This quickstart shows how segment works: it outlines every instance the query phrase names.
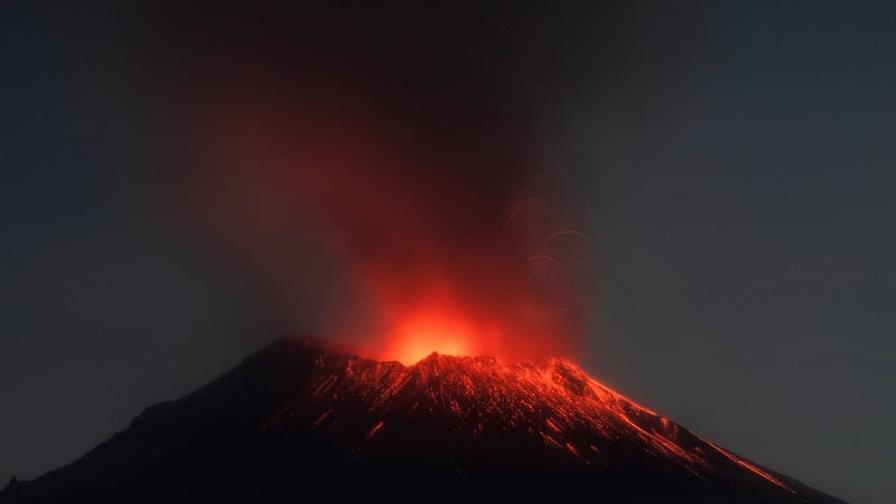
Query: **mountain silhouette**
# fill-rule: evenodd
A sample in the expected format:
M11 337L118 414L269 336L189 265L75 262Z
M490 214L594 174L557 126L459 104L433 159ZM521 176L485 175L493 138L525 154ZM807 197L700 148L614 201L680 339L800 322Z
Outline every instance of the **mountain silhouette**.
M248 358L244 362L187 397L149 407L125 429L72 463L33 480L12 482L0 495L0 502L270 502L288 499L311 500L347 497L404 500L478 499L586 499L593 502L836 503L840 501L732 453L598 383L571 362L556 358L535 364L507 364L488 357L459 357L434 354L411 366L368 359L310 337L284 337Z

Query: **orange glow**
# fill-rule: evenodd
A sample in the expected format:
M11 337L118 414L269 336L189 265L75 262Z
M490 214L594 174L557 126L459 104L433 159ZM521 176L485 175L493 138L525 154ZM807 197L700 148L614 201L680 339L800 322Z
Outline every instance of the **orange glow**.
M705 442L725 457L738 465L771 483L788 491L788 492L795 493L794 491L779 480L748 461L739 457L707 440L700 438Z
M384 358L398 361L406 365L411 365L421 360L434 352L442 355L463 356L474 354L472 345L474 334L470 326L461 318L435 314L428 314L414 317L400 325L386 350Z
M586 235L569 227L546 198L532 197L540 187L529 183L540 169L533 162L527 128L501 110L480 109L472 116L444 117L413 101L396 100L386 88L344 90L320 82L354 82L355 67L327 68L316 68L334 78L305 80L302 74L283 93L271 92L263 68L252 68L230 82L202 82L201 98L193 101L201 127L197 142L203 155L177 176L178 202L211 251L234 264L265 297L264 303L289 331L304 332L309 324L334 339L362 349L371 356L412 364L434 352L450 355L489 355L504 361L527 361L575 353L579 342L581 270L573 266ZM314 302L313 319L296 305ZM381 114L385 103L394 104L396 117ZM260 84L266 92L246 94ZM293 98L270 102L272 96ZM226 69L235 64L228 56Z
M794 493L787 484L751 462L723 449L603 385L567 359L552 358L536 363L514 363L481 356L479 341L470 339L476 327L441 305L432 305L431 309L404 321L401 327L405 332L396 336L390 349L392 357L408 364L368 359L350 355L347 363L339 358L327 361L342 363L320 375L311 386L317 406L310 416L314 428L326 429L340 422L340 410L347 396L364 400L364 409L374 415L366 426L364 442L390 437L390 424L387 419L400 412L406 415L409 396L413 398L414 407L429 411L474 439L486 432L517 432L537 439L555 456L598 467L607 467L609 454L624 446L669 462L700 478L728 477L735 474ZM472 354L463 356L429 355L434 348L441 354L453 352ZM293 415L278 414L274 423Z

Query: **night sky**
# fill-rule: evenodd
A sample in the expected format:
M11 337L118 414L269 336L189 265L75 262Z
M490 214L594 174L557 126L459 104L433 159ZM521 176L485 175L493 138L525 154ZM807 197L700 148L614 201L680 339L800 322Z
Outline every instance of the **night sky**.
M336 107L365 89L364 104L383 113L376 138L397 144L403 162L453 157L467 169L396 167L399 176L411 174L437 209L420 217L440 232L487 236L488 224L514 193L542 196L588 237L582 275L579 362L599 380L735 452L853 503L896 502L896 390L893 291L896 286L896 200L892 195L896 158L896 7L833 2L640 4L607 3L586 11L374 11L346 8L178 6L156 2L117 7L96 2L7 2L0 10L0 89L2 93L0 213L0 478L31 478L72 460L126 425L146 406L191 392L278 336L289 333L330 334L345 305L362 304L345 278L354 274L328 251L327 222L293 204L276 205L261 234L244 215L246 195L233 192L232 170L247 174L240 184L266 191L280 176L271 159L242 159L235 153L277 151L271 131L290 139L305 103L322 103L311 117L326 123L337 108L347 121L361 106ZM208 113L232 108L250 133L266 138L244 152L216 133ZM217 228L196 207L216 209ZM454 206L454 195L466 195L469 204Z

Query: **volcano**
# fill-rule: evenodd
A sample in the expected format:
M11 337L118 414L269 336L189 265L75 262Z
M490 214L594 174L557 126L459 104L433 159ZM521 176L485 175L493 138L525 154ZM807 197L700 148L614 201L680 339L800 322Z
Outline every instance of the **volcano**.
M555 358L536 364L506 364L489 357L454 357L434 353L413 365L372 360L309 337L285 337L256 353L233 369L187 397L149 407L120 432L73 463L28 482L12 482L0 495L1 502L131 502L230 501L251 502L330 497L386 498L396 500L453 498L537 498L580 497L606 502L713 502L836 503L835 499L726 450L598 383L569 361Z

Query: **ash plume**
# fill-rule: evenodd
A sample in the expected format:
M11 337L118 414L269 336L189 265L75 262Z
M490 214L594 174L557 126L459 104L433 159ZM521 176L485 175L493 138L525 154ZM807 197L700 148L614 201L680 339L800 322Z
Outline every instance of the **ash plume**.
M479 18L474 25L457 13L443 17L377 14L346 16L331 12L294 12L280 20L274 11L258 19L240 20L238 13L220 14L191 35L197 46L189 52L181 94L190 116L183 167L174 176L179 211L202 235L208 248L245 272L286 319L297 303L314 303L321 318L319 330L335 338L354 343L380 358L411 359L410 340L424 339L422 351L484 353L510 359L531 359L574 352L580 328L580 296L573 264L590 242L546 196L551 185L530 118L531 93L538 87L538 70L550 59L529 47L540 35L536 18ZM317 252L319 268L302 259L311 247ZM310 330L299 320L288 330Z

